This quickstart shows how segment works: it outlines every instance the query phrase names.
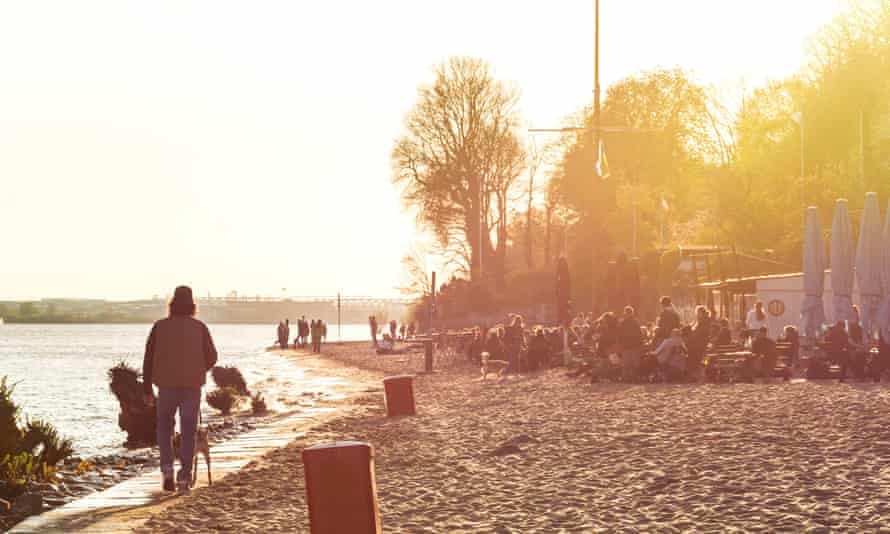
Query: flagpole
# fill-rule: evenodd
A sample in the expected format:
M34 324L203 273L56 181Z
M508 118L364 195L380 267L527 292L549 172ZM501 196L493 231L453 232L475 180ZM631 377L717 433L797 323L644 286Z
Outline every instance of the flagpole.
M599 60L599 0L595 0L595 26L594 91L594 139L593 148L597 155L597 159L600 160L601 141L600 104ZM592 277L593 275L591 298L591 310L596 311L596 297L597 293L596 288L596 261L597 254L593 254ZM593 207L595 212L596 206Z

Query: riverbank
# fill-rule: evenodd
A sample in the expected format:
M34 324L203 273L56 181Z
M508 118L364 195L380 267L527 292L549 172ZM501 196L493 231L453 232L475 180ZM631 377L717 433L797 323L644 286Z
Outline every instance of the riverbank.
M210 488L199 490L151 518L139 532L228 531L257 532L309 532L300 450L320 441L349 439L374 444L380 518L385 532L455 532L728 531L878 531L890 523L890 467L885 463L890 444L890 392L884 385L797 381L791 383L716 385L651 385L591 384L565 376L565 370L550 370L537 375L497 381L479 381L477 368L458 368L416 377L417 417L386 418L379 390L358 397L359 410L314 428L307 436L269 454ZM363 346L346 345L325 351L331 359L374 371L377 377L421 368L422 354L379 357Z
M207 422L215 431L211 446L212 464L215 482L271 449L287 444L311 427L342 413L350 413L353 407L351 399L376 385L376 381L370 374L314 355L301 354L299 358L278 359L286 362L293 372L288 376L281 365L271 366L276 372L254 386L266 393L268 402L277 410L261 418L245 414ZM54 484L56 488L66 491L84 488L77 497L83 497L18 524L12 532L67 532L76 531L99 532L128 531L160 508L170 505L175 499L161 492L156 450L141 449L121 456L140 458L121 462L119 455L110 455L88 471L79 474L66 464L63 475L65 481L74 476L75 483ZM198 487L206 486L206 473L203 462L199 465Z

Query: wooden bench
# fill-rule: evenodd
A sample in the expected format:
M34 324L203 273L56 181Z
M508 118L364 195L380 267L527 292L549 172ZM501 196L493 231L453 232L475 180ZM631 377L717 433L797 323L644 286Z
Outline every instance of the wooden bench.
M753 355L750 351L743 349L736 345L725 345L713 347L707 351L703 362L705 367L705 375L708 380L720 382L721 381L732 382L737 380L740 376L740 372L745 364Z

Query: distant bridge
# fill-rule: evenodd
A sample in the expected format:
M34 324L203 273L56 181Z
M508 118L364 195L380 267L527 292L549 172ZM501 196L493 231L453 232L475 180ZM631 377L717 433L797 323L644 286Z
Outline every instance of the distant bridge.
M361 296L289 296L281 297L259 296L240 296L206 297L197 297L198 304L213 304L217 305L224 304L267 303L292 304L308 304L329 303L336 306L338 299L344 307L348 306L352 307L359 306L363 307L374 306L403 305L409 305L417 301L412 298L404 298Z

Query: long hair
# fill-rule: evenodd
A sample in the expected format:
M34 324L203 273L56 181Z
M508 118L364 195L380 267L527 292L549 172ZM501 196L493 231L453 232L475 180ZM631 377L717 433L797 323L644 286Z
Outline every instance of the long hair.
M174 294L168 305L169 316L195 316L197 313L197 306L193 298L191 287L185 286L180 286L175 289Z

